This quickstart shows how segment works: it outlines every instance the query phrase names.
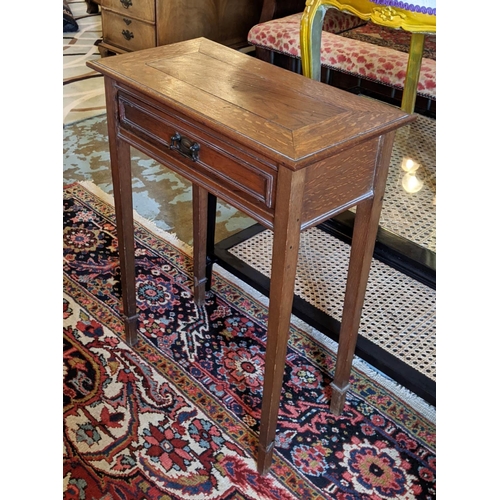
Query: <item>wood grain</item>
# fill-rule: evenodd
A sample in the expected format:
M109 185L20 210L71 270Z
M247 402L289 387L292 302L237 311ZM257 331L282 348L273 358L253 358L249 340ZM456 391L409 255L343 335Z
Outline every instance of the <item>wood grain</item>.
M314 226L342 211L346 210L372 194L373 186L373 174L378 145L378 137L321 161L308 167L305 183L304 206L302 229Z
M138 315L136 306L135 275L134 229L130 157L130 145L118 137L116 121L108 119L108 129L111 171L115 204L117 234L118 238L118 250L120 262L120 276L125 334L126 342L133 346L137 341L137 331L136 327ZM112 115L116 115L116 89L109 80L105 80L105 89L107 109Z
M248 32L259 21L263 0L102 0L102 18L103 40L99 50L103 56L123 53L123 51L135 51L157 46L164 45L200 37L206 38L237 49L248 46L247 37ZM122 22L124 18L134 22L133 32L134 38L130 40L122 39Z
M140 50L155 47L156 43L155 26L148 23L123 14L118 14L103 8L102 11L102 21L103 39L109 43L128 51Z
M173 0L165 1L157 0L156 4L157 12L157 37L158 45L164 45L199 37L204 37L217 42L234 47L239 47L247 45L246 38L249 30L258 23L262 6L262 0Z
M124 3L120 0L102 0L101 5L103 9L110 10L120 15L154 23L155 21L155 0L133 0Z
M283 168L279 170L277 186L275 224L273 244L270 289L269 315L266 344L265 371L263 399L262 403L258 459L257 466L260 474L266 474L271 465L284 370L290 324L296 268L300 241L300 231L305 170L296 172Z
M97 71L110 76L127 85L134 86L139 78L146 92L160 102L180 111L196 121L209 125L211 130L245 145L244 146L264 155L274 162L279 162L294 170L299 169L408 123L414 119L404 112L382 103L367 100L268 64L208 40L203 38L144 51L137 55L132 53L90 62L89 66ZM206 84L201 83L212 66L219 68L222 61L226 66L216 83L208 77ZM239 86L242 81L259 81L257 92L248 86Z
M391 132L380 138L373 171L373 196L359 203L357 207L352 240L343 310L339 338L339 344L334 379L331 385L333 394L330 407L331 411L338 416L343 411L352 365L362 310L372 259L385 188L395 132Z

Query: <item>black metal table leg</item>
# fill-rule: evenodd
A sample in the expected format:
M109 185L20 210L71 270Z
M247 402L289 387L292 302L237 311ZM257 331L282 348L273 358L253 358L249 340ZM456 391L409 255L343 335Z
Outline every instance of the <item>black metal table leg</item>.
M207 212L208 216L207 225L207 260L206 275L207 279L206 284L206 291L211 290L212 278L212 269L213 265L216 261L214 246L215 246L215 230L216 224L217 202L217 197L211 193L208 194Z

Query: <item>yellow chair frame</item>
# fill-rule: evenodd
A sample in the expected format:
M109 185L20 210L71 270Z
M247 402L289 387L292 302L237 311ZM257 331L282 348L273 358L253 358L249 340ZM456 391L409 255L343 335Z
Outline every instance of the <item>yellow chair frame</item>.
M425 34L436 34L436 16L408 11L399 8L376 4L368 0L307 0L301 20L300 38L303 72L305 76L319 81L321 76L321 38L324 15L328 8L334 8L355 15L364 20L395 29L403 29L412 33L401 108L405 112L414 113L418 83L423 53Z

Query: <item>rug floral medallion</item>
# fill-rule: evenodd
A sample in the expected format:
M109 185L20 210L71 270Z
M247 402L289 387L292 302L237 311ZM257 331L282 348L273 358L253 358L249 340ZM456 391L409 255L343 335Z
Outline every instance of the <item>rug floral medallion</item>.
M335 362L334 351L322 343L307 328L291 324L273 467L265 478L257 474L255 462L257 446L265 358L267 307L254 295L217 271L204 308L198 310L192 299L192 263L188 248L138 222L135 226L136 287L139 316L139 343L131 349L123 340L115 217L112 205L78 183L64 188L64 291L63 304L64 324L63 345L64 363L64 499L72 499L336 499L433 499L436 494L435 423L389 389L357 368L353 369L350 391L343 414L337 418L329 412L330 384Z

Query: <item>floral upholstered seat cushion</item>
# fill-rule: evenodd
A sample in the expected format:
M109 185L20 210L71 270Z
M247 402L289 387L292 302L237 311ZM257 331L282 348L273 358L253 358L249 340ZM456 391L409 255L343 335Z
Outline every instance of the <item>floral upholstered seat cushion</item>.
M323 24L323 30L332 33L341 33L366 24L366 22L356 16L339 11L335 9L328 9L325 13ZM294 14L299 16L299 24L302 13Z
M403 89L406 73L408 58L408 54L394 49L352 39L324 30L322 34L321 47L321 64L325 67L373 81L398 89ZM300 39L300 24L302 13L292 15L253 26L248 35L248 42L252 45L297 58L301 58ZM424 58L422 62L418 86L417 94L430 99L436 99L436 60ZM330 8L327 13L331 11L338 12Z

